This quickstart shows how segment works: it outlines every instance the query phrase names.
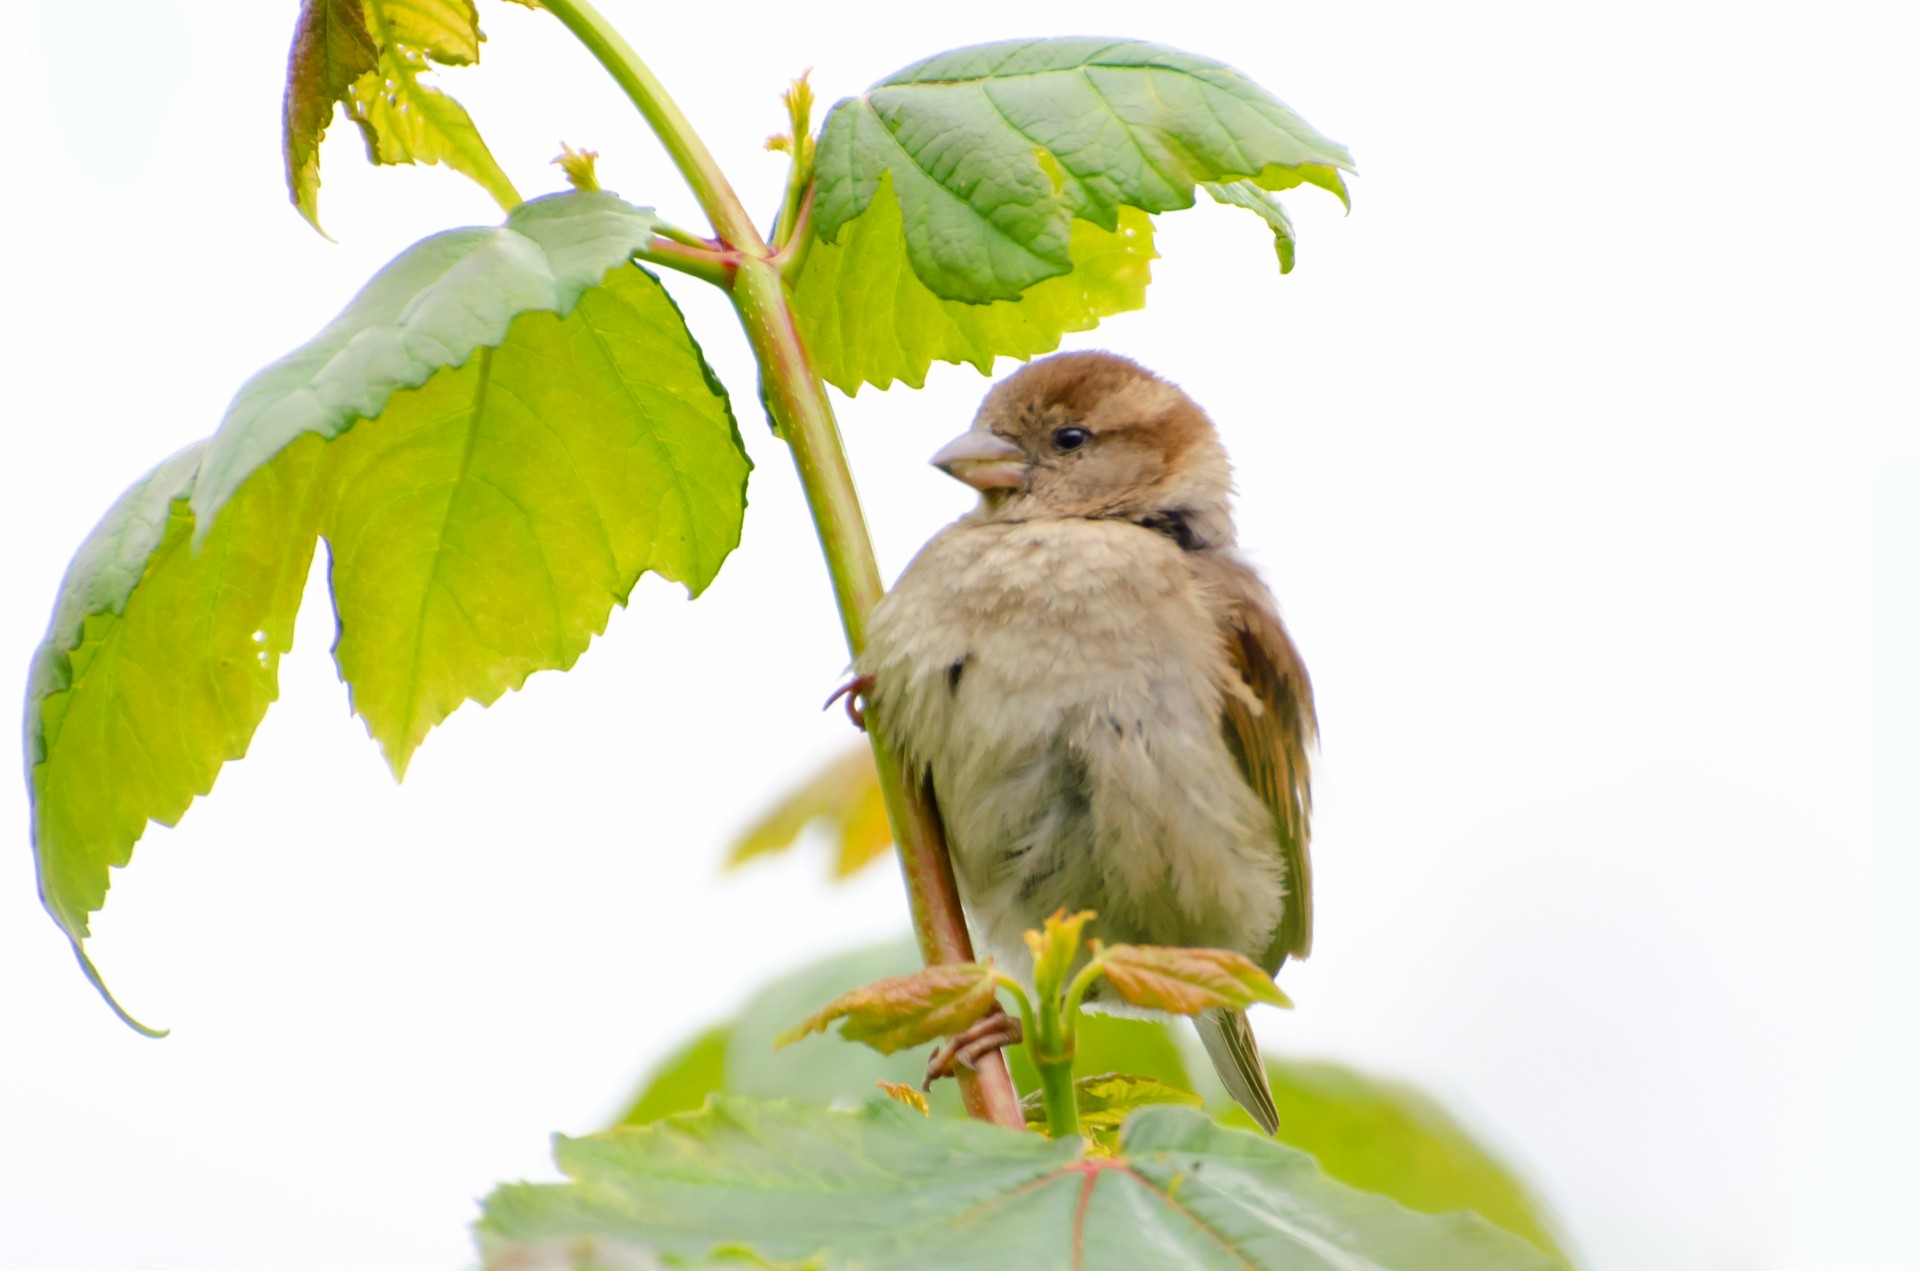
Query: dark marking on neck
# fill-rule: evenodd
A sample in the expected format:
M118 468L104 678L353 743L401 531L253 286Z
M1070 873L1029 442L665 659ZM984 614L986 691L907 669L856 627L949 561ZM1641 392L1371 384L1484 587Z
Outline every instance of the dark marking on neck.
M1209 546L1189 520L1193 514L1190 509L1170 509L1134 520L1134 524L1168 537L1184 551L1191 552L1201 550Z
M946 679L950 694L956 694L964 672L973 655L969 653L964 655L948 667L946 673Z

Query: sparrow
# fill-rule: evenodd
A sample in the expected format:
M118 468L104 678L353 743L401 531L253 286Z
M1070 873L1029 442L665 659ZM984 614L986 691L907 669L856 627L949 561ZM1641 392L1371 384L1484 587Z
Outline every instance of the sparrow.
M910 780L928 792L943 818L962 902L981 942L1010 972L1031 974L1023 933L1057 910L1097 912L1095 930L1109 942L1234 949L1274 974L1288 957L1306 957L1311 943L1308 752L1317 729L1308 675L1267 588L1235 548L1231 467L1212 420L1183 390L1127 359L1103 352L1072 352L1034 361L990 390L969 430L934 454L932 464L980 492L980 504L929 541L871 613L868 643L854 664L867 723L892 741ZM1232 1097L1271 1135L1279 1119L1246 1013L1210 1010L1194 1021L1214 1066Z

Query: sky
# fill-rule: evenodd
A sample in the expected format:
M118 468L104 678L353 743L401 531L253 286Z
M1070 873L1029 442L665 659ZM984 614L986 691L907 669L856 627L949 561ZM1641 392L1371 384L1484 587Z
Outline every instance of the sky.
M1300 264L1283 279L1253 218L1210 206L1162 217L1148 307L1067 342L1129 354L1181 384L1218 420L1238 471L1241 539L1273 587L1313 674L1324 735L1315 780L1316 946L1284 979L1297 1009L1257 1020L1269 1048L1408 1079L1435 1094L1532 1179L1593 1269L1755 1271L1891 1265L1908 1240L1920 1068L1920 457L1912 143L1920 17L1892 3L1114 3L1098 12L1050 2L670 8L603 0L765 218L779 201L778 90L805 66L828 102L937 50L1008 36L1102 34L1151 39L1235 63L1356 154L1352 214L1312 190L1292 192ZM701 600L648 578L574 670L450 719L395 785L333 674L325 587L311 586L276 704L251 747L175 830L152 828L116 880L90 949L126 1005L173 1036L149 1042L122 1028L91 993L35 897L24 789L0 784L0 1066L0 1223L10 1264L104 1270L468 1266L475 1201L500 1180L551 1177L549 1135L601 1126L660 1056L785 968L905 930L900 882L888 868L830 888L818 850L722 875L725 844L770 798L850 740L844 719L818 709L847 659L789 459L760 421L745 343L721 296L669 280L734 401L756 468L742 547ZM316 332L382 262L428 232L499 219L483 192L445 169L370 169L344 123L324 150L321 239L293 211L282 188L277 119L292 4L142 0L79 6L0 1L0 67L12 89L0 153L0 373L8 387L0 519L0 663L25 672L71 552L121 490L160 458L211 431L243 378ZM598 149L603 183L688 225L699 213L625 101L547 15L482 0L483 64L443 75L525 194L560 189L559 142ZM889 577L972 497L924 461L968 420L988 382L970 368L938 367L926 388L835 398L878 551Z

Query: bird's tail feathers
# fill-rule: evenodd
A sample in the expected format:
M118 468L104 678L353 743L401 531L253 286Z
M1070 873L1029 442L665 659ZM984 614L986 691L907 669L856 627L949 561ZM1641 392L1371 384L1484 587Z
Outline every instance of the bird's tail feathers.
M1230 1095L1268 1135L1277 1132L1279 1120L1267 1075L1246 1013L1241 1010L1209 1010L1195 1017L1196 1028L1216 1072Z

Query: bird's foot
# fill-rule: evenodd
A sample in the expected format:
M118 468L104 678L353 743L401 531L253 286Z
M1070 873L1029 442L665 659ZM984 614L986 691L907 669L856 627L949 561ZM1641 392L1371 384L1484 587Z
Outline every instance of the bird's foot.
M956 1075L956 1067L974 1071L979 1060L988 1054L1023 1041L1023 1030L1019 1019L997 1009L954 1036L929 1059L922 1089L929 1090L935 1080Z
M862 701L875 685L874 677L870 675L859 675L837 688L822 706L823 711L844 697L844 708L850 721L862 731L867 731Z

